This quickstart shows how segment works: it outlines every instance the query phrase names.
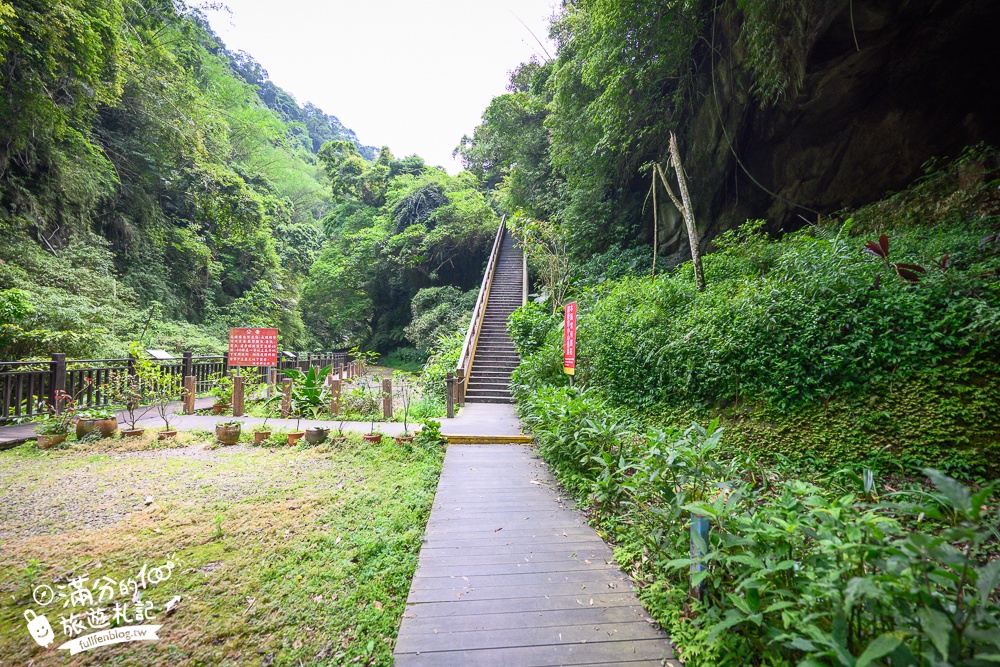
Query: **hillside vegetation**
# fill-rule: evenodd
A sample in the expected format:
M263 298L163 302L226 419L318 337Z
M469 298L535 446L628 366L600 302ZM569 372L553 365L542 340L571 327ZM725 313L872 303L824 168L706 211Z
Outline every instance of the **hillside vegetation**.
M35 3L0 3L0 224L0 359L43 357L56 351L78 358L122 356L131 340L173 351L220 352L230 326L278 326L284 349L365 345L383 350L406 345L403 331L411 318L410 300L421 288L454 285L466 289L475 283L498 218L468 177L451 178L414 155L396 160L388 149L361 145L352 131L312 104L302 105L271 81L252 55L228 51L197 11L168 0L149 2L49 0Z
M578 301L576 387L562 374L563 318L547 304L531 303L514 312L507 326L524 359L511 380L519 410L560 479L617 548L616 557L640 583L647 610L669 630L686 664L823 665L977 665L997 650L994 633L1000 626L996 478L1000 471L1000 370L995 349L1000 326L1000 175L996 150L976 150L897 195L777 240L766 238L755 221L721 238L705 260L706 290L697 292L690 262L652 279L647 270L592 283L587 274L600 262L620 273L625 253L609 253L570 273L567 299ZM697 513L711 525L710 539L691 554L690 518ZM701 598L689 597L691 582L703 585ZM704 569L688 581L692 564Z

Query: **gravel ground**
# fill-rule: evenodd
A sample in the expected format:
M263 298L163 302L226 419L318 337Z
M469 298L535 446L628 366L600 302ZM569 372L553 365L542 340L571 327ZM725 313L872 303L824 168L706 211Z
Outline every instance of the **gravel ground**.
M93 529L116 523L154 503L195 503L221 508L245 498L294 493L295 488L318 475L328 475L335 464L321 457L286 456L273 450L240 446L210 449L200 444L179 448L132 452L58 451L39 456L15 455L15 450L0 454L0 542L10 542L34 536L57 534L77 529Z

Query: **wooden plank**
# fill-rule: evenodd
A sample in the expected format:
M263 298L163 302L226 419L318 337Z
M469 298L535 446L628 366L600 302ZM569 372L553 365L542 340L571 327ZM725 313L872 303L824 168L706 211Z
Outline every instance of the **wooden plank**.
M465 614L458 616L422 615L418 610L426 605L411 607L412 612L407 614L408 620L400 635L404 633L428 632L432 633L525 628L555 627L569 625L629 622L649 622L647 614L637 606L599 607L578 607L574 609L544 610L545 611L481 614Z
M503 554L496 554L491 551L485 555L438 555L436 551L434 555L426 554L426 559L421 559L421 568L429 568L449 566L464 566L475 567L485 565L505 566L526 564L547 565L557 566L561 563L566 564L583 563L585 559L595 562L613 562L609 555L584 551L575 553L563 551L531 553L522 551Z
M502 522L490 522L483 525L448 525L436 527L428 527L426 533L427 537L440 539L447 543L452 539L487 539L508 540L522 538L551 538L566 540L577 538L583 540L599 538L592 537L592 532L577 526L570 525L563 523L550 523L539 525L532 522L521 525Z
M395 664L399 667L466 667L472 665L479 667L546 667L554 665L619 665L639 661L655 664L664 659L670 660L673 656L664 651L662 640L651 639L638 641L565 644L552 646L502 648L471 651L437 651L418 654L398 652Z
M555 582L543 585L507 585L471 587L464 589L458 587L433 589L411 588L407 602L415 604L425 602L441 602L459 599L510 599L541 596L562 597L577 596L579 604L583 606L589 605L589 600L595 599L595 604L600 604L594 597L606 591L621 591L631 593L633 589L631 583L619 582L609 586L607 582Z
M490 545L479 544L465 545L453 543L447 546L436 543L425 543L420 553L426 552L429 557L433 557L463 554L473 557L478 556L490 556L494 554L501 556L529 556L533 554L563 554L570 559L574 553L582 558L599 557L604 554L606 558L611 558L611 550L604 543L598 544L590 540L584 541L564 540L560 542L548 544L533 542L522 544Z
M432 633L408 632L399 636L396 643L396 651L403 653L417 653L433 651L467 651L481 649L521 647L528 646L536 647L566 644L628 641L658 639L660 633L648 623L640 621L617 623L593 623L544 627L524 627L475 631L454 632L449 628L446 632Z
M586 559L592 561L588 564L583 560L576 560L564 558L555 561L533 562L529 561L515 562L498 562L493 558L489 563L476 565L465 562L450 563L445 565L439 565L421 564L420 575L427 578L451 576L465 576L470 578L474 576L529 573L535 574L580 571L598 571L602 572L607 568L604 559Z
M549 587L569 583L577 583L595 586L602 584L615 584L611 588L616 588L625 581L624 575L614 569L607 567L600 567L557 572L517 572L493 574L430 576L423 573L423 568L414 576L410 590L441 589L528 586L532 585Z
M675 664L668 637L651 625L634 592L632 583L614 563L613 553L559 489L546 468L531 449L514 445L490 446L472 445L448 450L395 649L396 665L516 665L526 667L541 665Z
M408 604L403 618L419 616L447 616L455 618L470 615L568 610L588 608L604 608L623 607L636 608L638 604L637 598L629 591L620 590L590 595L538 595L529 597L480 599L464 597L460 598L453 596L446 600Z

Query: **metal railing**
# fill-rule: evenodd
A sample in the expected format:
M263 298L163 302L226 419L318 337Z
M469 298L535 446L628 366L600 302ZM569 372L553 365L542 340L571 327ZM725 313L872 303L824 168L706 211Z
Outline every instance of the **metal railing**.
M456 399L457 404L464 404L472 364L482 325L500 250L506 230L506 224L504 215L498 229L490 255L467 334L464 341L456 372L458 395Z

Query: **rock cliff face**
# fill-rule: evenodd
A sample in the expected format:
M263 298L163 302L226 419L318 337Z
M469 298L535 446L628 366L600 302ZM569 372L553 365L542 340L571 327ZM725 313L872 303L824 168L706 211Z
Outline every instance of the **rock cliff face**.
M795 229L820 215L874 201L911 183L931 157L957 157L963 147L983 141L1000 145L1000 2L993 0L816 0L807 10L804 50L796 90L774 105L761 106L751 93L744 51L731 15L717 18L700 53L695 106L682 128L682 145L701 237L710 239L750 218L765 218L772 233ZM665 258L685 259L686 241L679 216L672 210L661 227L660 244Z

